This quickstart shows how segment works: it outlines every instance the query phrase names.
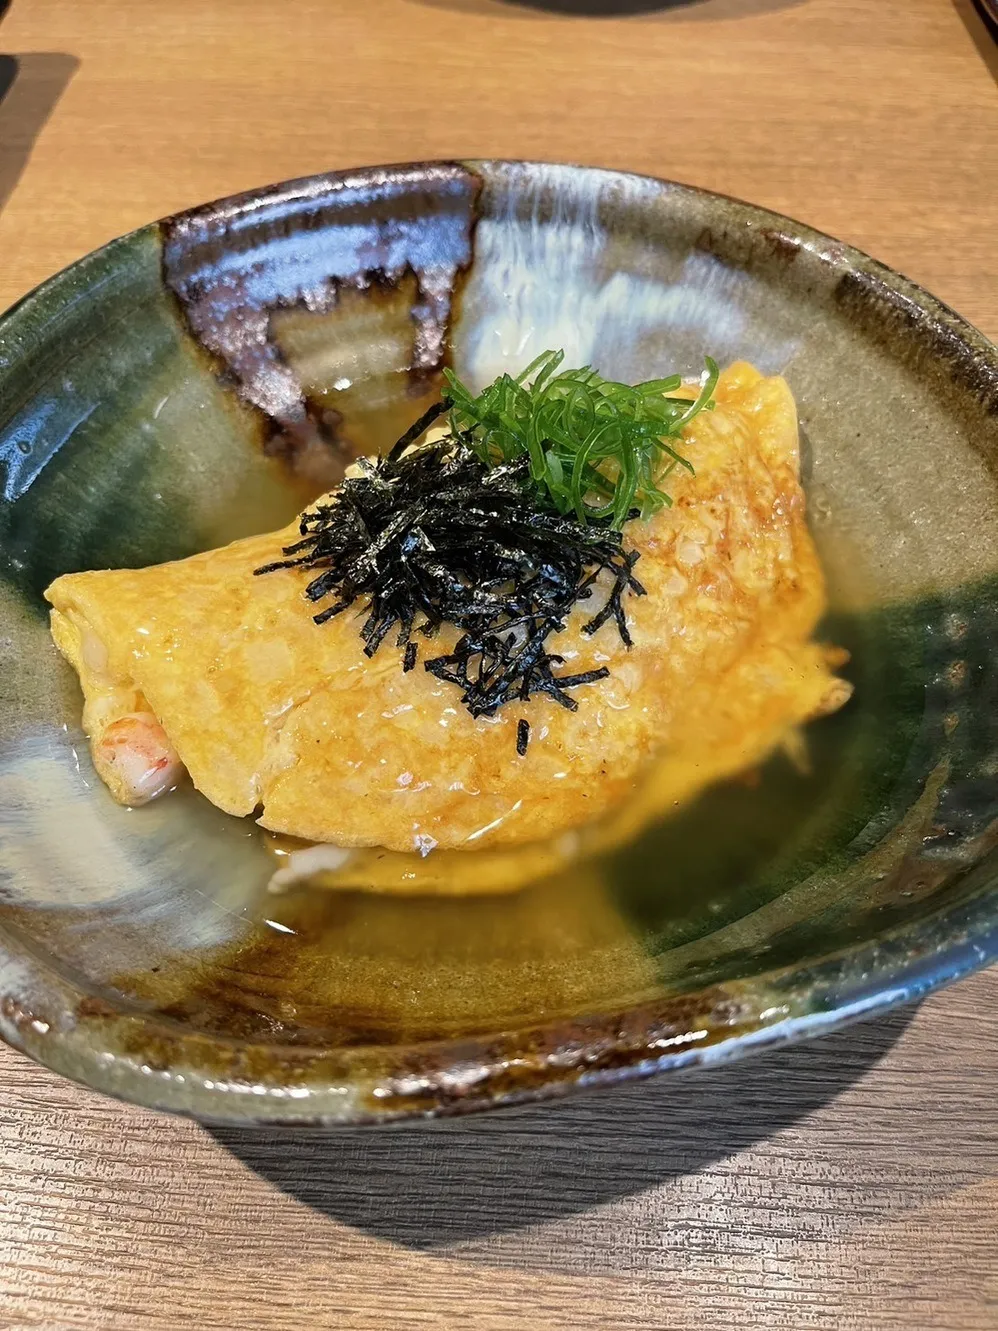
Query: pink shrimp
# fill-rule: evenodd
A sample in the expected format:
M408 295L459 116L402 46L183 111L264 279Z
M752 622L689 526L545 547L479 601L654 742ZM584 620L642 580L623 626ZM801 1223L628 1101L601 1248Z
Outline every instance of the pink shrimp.
M98 773L121 802L134 806L142 805L176 787L183 775L184 769L180 759L156 717L151 712L133 712L119 717L106 726L93 749L94 760Z

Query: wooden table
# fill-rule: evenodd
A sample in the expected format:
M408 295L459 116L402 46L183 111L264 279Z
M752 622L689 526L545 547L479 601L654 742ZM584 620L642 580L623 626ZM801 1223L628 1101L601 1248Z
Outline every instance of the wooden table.
M455 1124L321 1138L221 1133L121 1106L60 1081L5 1049L0 1054L0 1328L180 1328L520 1331L775 1327L873 1331L998 1328L998 973L990 972L931 999L919 1010L734 1068L582 1098L556 1107ZM753 199L854 242L933 289L993 337L998 336L998 53L967 0L717 0L625 18L566 18L490 0L14 0L0 26L0 305L106 239L159 215L263 182L356 163L470 155L571 159L663 174Z

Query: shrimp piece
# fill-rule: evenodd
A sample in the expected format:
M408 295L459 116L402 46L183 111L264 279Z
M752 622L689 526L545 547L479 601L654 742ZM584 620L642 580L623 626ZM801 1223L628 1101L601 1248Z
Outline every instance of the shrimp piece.
M184 773L184 768L163 727L150 711L128 713L119 717L106 726L92 747L94 764L98 774L119 801L131 806L140 806L177 787Z
M176 787L184 774L184 767L165 731L151 712L128 712L105 727L93 748L93 763L99 777L122 804L138 805L146 804Z
M119 803L138 807L176 788L185 775L185 767L146 698L132 680L111 669L106 642L83 620L71 613L52 612L52 631L57 645L78 672L84 692L83 728L89 738L95 770Z

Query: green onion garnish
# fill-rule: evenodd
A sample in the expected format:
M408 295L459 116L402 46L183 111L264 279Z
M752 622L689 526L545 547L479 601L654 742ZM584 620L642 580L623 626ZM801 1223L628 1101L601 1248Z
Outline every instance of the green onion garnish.
M451 429L484 463L494 466L529 458L530 477L542 497L561 514L574 513L580 521L607 520L618 530L636 510L645 519L673 501L660 485L678 465L693 473L693 466L674 446L686 424L703 409L711 409L719 371L710 356L695 401L672 396L683 384L679 375L630 386L605 379L590 367L562 370L563 351L545 351L515 378L505 373L476 397L450 370L445 370Z

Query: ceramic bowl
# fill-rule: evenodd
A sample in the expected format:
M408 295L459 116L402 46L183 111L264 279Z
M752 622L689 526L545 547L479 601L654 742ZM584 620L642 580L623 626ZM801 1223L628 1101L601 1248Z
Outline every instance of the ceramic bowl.
M926 292L852 249L775 214L677 184L587 168L475 161L357 170L264 189L150 225L85 258L30 295L0 321L0 644L0 1029L9 1042L50 1067L108 1093L217 1121L360 1122L479 1109L732 1056L816 1032L914 997L993 959L998 946L998 352ZM774 758L756 786L726 784L604 861L511 895L460 899L265 890L271 867L255 824L226 817L192 792L131 812L115 805L94 776L80 729L77 683L50 644L41 590L64 571L165 561L283 522L339 476L350 457L392 441L436 392L445 363L479 383L551 345L620 379L699 369L704 352L786 374L800 404L810 516L831 583L830 637L852 651L853 702L812 729L810 776Z

